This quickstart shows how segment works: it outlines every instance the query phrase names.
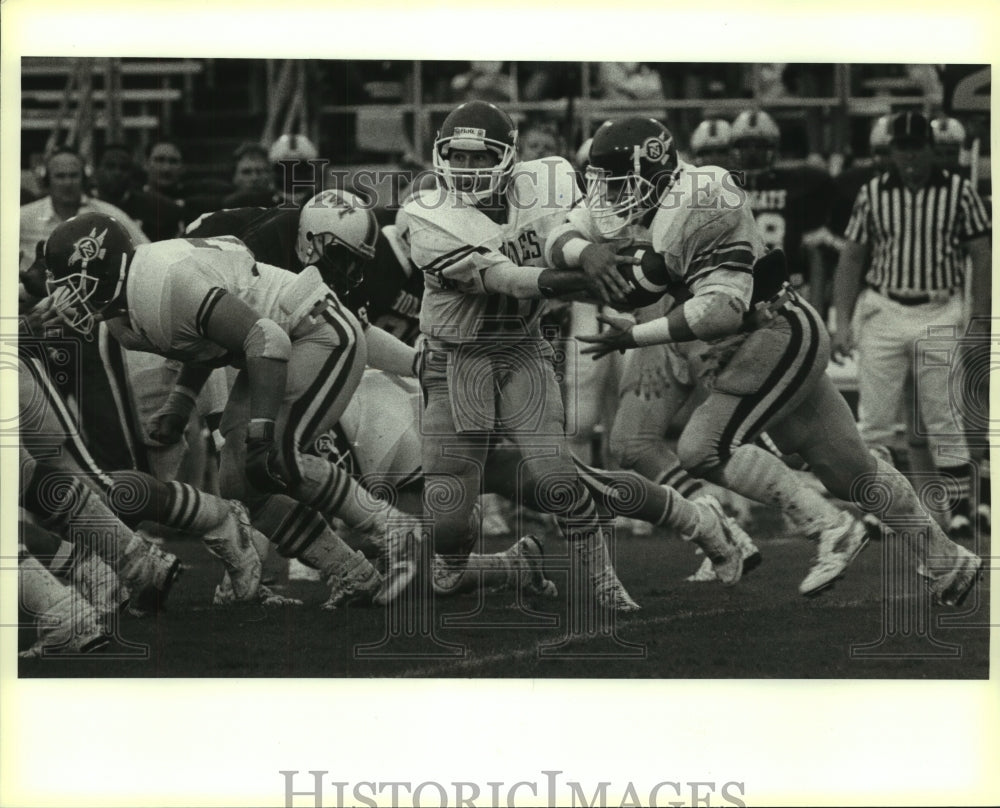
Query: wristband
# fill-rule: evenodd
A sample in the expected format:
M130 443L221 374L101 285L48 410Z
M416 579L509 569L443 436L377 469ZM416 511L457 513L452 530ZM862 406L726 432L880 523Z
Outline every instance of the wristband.
M562 247L562 255L564 263L567 267L574 268L582 266L582 252L593 243L581 238L571 238Z
M670 324L667 317L660 317L649 322L635 325L630 331L637 346L644 346L668 343L676 341L671 333Z

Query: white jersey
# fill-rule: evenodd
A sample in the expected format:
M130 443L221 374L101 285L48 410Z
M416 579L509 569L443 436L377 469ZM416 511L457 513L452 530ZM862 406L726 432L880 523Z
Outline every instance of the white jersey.
M744 194L728 171L714 166L695 167L682 162L678 175L671 189L663 195L648 227L633 224L621 236L634 242L647 243L663 257L672 281L683 286L692 295L719 291L741 300L749 310L753 287L753 274L755 261L767 252ZM568 215L568 225L550 236L549 249L561 232L571 229L577 231L593 242L605 241L592 220L590 210L583 203Z
M225 349L204 337L204 329L218 300L227 293L237 297L262 316L273 320L289 334L319 300L331 293L313 267L298 275L257 261L243 243L232 236L206 239L173 239L137 247L127 278L126 289L130 328L111 320L108 325L125 347L189 361L223 363L226 356Z
M442 189L421 192L405 204L403 210L411 262L423 272L425 288L420 317L421 332L447 342L462 342L505 334L539 336L539 320L545 302L541 299L519 299L486 291L482 277L492 267L546 267L543 249L550 232L565 221L566 214L581 197L571 165L563 159L554 157L516 164L506 194L508 218L499 225L475 206L463 202L455 193Z

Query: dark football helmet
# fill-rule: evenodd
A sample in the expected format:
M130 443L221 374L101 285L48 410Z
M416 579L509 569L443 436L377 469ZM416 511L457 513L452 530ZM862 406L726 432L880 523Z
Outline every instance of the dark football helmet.
M116 219L105 214L89 213L73 217L59 225L50 236L45 246L46 288L59 315L67 325L85 336L90 334L96 321L116 303L122 303L128 268L135 251L135 247L128 233Z
M732 124L730 138L734 161L740 170L749 171L757 171L769 168L774 164L780 139L780 131L774 119L767 112L747 110L739 114Z
M468 202L484 201L505 191L511 177L517 157L517 129L509 116L493 104L481 101L470 101L459 106L447 116L435 139L433 151L433 166L449 189L462 195ZM449 158L452 149L470 151L487 151L496 156L496 165L480 168L453 168Z
M586 171L587 203L595 224L604 237L613 238L655 206L673 183L678 170L678 156L672 135L664 125L652 118L632 117L604 123L595 133L590 151L590 162Z

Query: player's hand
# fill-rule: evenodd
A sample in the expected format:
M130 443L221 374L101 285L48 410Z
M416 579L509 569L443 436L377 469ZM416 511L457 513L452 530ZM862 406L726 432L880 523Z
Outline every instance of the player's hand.
M594 335L586 335L577 337L580 341L588 344L580 350L582 354L592 354L594 361L617 350L622 353L626 350L637 346L632 334L633 322L629 319L600 313L597 317L598 321L606 325L607 329L602 333Z
M160 446L171 446L180 443L183 438L188 419L177 413L169 412L155 414L149 424L148 430L149 438Z
M62 319L53 304L53 297L47 296L23 313L24 324L32 335L43 336L50 329L62 326Z
M35 258L34 262L22 272L19 273L19 280L28 294L32 297L39 300L48 296L46 284L47 266L45 260L45 241L38 241L36 245Z
M600 299L610 303L622 303L631 290L629 283L618 271L618 265L624 263L638 264L641 260L637 257L619 254L617 250L627 246L628 242L624 241L589 244L580 255L581 266L588 277L595 283Z
M837 364L843 364L845 359L850 357L854 347L853 333L850 324L838 326L836 331L831 337L831 359Z
M287 482L281 467L279 451L274 438L274 421L268 421L263 423L252 424L246 440L246 456L244 469L247 479L254 488L264 493L280 493L287 490ZM260 427L259 431L253 427Z

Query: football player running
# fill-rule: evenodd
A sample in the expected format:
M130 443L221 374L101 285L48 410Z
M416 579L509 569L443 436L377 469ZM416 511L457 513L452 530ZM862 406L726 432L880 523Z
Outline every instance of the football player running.
M331 589L327 609L348 601L389 598L376 569L360 554L350 550L328 525L336 515L358 524L370 518L366 496L343 470L304 451L311 442L336 422L357 385L371 346L372 360L398 373L410 372L414 351L378 329L368 341L361 323L344 308L313 266L298 275L260 262L237 239L179 239L134 247L120 225L110 217L86 214L61 224L46 243L47 283L55 307L67 325L86 335L101 318L125 347L179 359L185 363L170 398L182 412L215 366L240 366L220 426L225 442L221 455L220 486L225 497L246 501L254 526L277 546L279 552L320 570ZM405 543L407 534L395 533L391 543ZM384 508L385 520L401 515Z
M426 338L420 375L424 404L422 422L425 517L430 523L435 549L458 570L466 565L471 535L469 519L477 495L483 490L482 474L487 455L499 432L520 451L525 470L534 482L537 506L555 516L577 562L569 597L592 601L602 610L629 612L638 608L615 574L592 497L566 451L563 427L563 404L553 368L553 348L542 338L539 321L545 298L600 294L592 280L582 272L547 268L542 249L549 231L562 222L579 196L572 167L562 157L516 163L516 130L509 116L490 103L468 101L448 115L434 143L433 161L444 185L437 194L425 192L405 204L411 261L423 272L425 288L419 324ZM717 540L713 550L731 583L739 579L741 567L738 549ZM699 520L718 519L716 513L682 501L692 534L699 532Z
M599 357L610 351L700 339L710 343L711 393L693 414L681 436L677 450L684 469L760 502L766 500L781 461L776 457L746 452L747 444L765 429L783 453L801 455L830 493L869 511L886 502L883 514L890 535L899 517L926 530L927 541L914 540L912 548L937 602L958 606L974 585L982 560L949 539L923 508L908 481L895 469L866 451L849 408L824 372L829 360L829 338L815 311L792 290L777 254L768 254L744 194L721 169L708 178L704 167L696 174L678 160L670 132L653 119L629 118L605 124L594 137L586 203L571 214L568 229L553 231L546 246L558 267L581 267L609 292L628 293L614 251L605 243L624 236L647 242L662 256L675 286L677 305L666 315L638 325L621 318L606 317L607 332L587 337L587 352ZM863 539L847 526L821 534L816 580L822 583L827 559L834 578L843 570L842 555L854 555Z

